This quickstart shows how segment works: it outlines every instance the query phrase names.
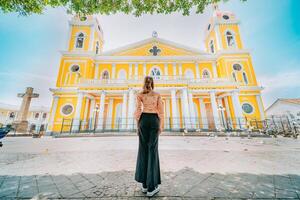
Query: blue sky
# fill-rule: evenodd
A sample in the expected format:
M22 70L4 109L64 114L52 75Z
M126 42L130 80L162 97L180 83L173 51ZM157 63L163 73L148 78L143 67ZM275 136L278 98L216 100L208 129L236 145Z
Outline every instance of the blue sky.
M300 0L249 0L243 4L237 0L231 0L220 5L220 9L233 11L241 22L241 33L245 48L250 50L259 83L264 86L263 97L265 106L269 105L277 98L300 98L300 12ZM69 15L65 12L64 8L47 9L43 15L32 15L28 17L19 16L15 13L6 14L0 13L0 86L1 90L0 102L18 105L22 102L16 97L17 93L24 91L27 86L33 86L36 92L40 93L40 98L33 100L32 105L41 105L50 107L51 95L49 88L54 87L60 59L60 50L65 50ZM160 37L197 48L203 49L203 35L208 19L212 13L209 6L203 14L195 14L185 17L178 13L170 15L146 15L138 18L128 15L119 14L108 16L98 16L104 32L104 50L111 49L150 37L153 30L157 31Z

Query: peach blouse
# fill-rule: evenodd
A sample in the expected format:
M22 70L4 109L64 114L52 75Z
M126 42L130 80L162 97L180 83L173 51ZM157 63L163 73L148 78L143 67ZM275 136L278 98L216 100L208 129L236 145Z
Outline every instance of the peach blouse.
M142 113L142 112L149 113L157 113L160 121L160 125L162 129L163 128L164 120L164 109L163 102L159 93L152 91L151 92L144 94L141 92L136 95L136 109L134 114L135 118L137 121L139 120Z

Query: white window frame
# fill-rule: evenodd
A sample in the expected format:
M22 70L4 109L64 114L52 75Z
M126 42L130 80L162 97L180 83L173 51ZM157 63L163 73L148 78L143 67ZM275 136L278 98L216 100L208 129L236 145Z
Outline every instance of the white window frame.
M104 69L101 71L100 78L102 80L106 80L110 79L110 74L108 69ZM106 70L108 73L108 79L103 79L103 74Z
M153 79L161 79L163 75L162 71L159 66L155 65L156 66L152 66L149 71L149 76L153 77ZM161 73L160 74L159 76L152 76L152 70L156 69L154 68L159 69L157 70Z
M78 32L76 35L75 39L74 48L77 49L84 49L85 40L86 38L86 34L83 32ZM83 34L83 40L82 47L77 47L77 41L80 34Z
M201 77L204 79L210 79L212 77L211 74L210 70L206 68L204 68L201 73ZM209 76L210 77L204 77L204 71L207 71Z
M225 38L226 44L228 48L236 48L237 46L236 38L235 35L234 31L228 29L226 30L225 31ZM228 31L230 33L233 39L233 44L231 47L228 43L228 39L227 38L228 34L227 36Z

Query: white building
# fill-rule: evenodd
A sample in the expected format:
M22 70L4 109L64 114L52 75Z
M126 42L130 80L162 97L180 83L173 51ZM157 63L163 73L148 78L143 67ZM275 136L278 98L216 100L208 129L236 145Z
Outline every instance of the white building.
M278 116L288 116L290 119L295 120L300 120L300 98L291 99L287 99L279 98L273 104L267 108L265 112L266 112L267 117Z
M51 110L47 107L39 106L31 106L28 114L27 119L29 123L29 131L34 131L45 130L48 122L49 116L49 110ZM19 106L2 103L0 103L0 126L11 124L15 121L17 120L18 113L20 108L19 107Z

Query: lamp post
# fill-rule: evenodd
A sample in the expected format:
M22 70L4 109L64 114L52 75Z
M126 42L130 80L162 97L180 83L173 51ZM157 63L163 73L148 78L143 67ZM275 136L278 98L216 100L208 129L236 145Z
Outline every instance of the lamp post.
M94 116L94 134L96 130L97 125L96 127L97 112L98 114L100 110L98 105L98 103L93 111L95 113Z

